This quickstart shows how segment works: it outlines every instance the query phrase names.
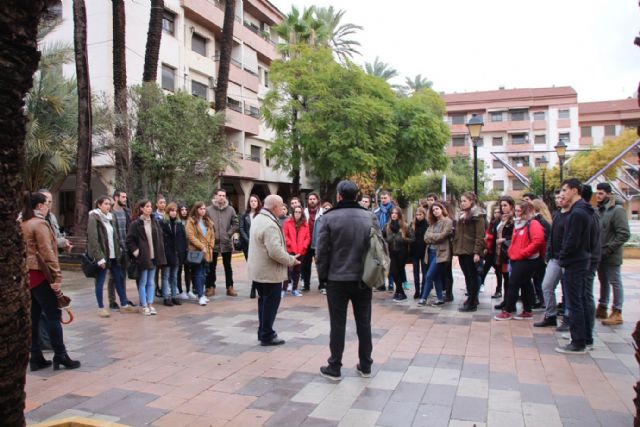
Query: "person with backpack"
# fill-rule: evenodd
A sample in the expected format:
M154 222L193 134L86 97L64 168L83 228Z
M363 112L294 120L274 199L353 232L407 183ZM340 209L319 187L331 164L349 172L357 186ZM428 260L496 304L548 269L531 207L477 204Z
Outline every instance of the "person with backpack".
M541 257L544 258L545 247L544 230L541 224L534 218L535 212L532 204L523 200L515 206L514 212L515 218L513 234L508 252L511 266L511 272L505 306L502 312L493 317L499 321L515 319L520 320L528 320L533 318L532 310L534 302L534 295L532 279ZM515 313L519 290L522 294L523 311L518 315L514 316L510 313Z
M423 239L427 246L426 254L428 267L425 282L420 299L418 304L424 306L432 288L435 286L437 301L431 305L440 306L445 303L443 292L443 281L446 263L451 260L451 246L450 239L453 227L453 222L448 216L446 208L440 202L435 202L430 205L428 212L428 220L430 225L424 235Z

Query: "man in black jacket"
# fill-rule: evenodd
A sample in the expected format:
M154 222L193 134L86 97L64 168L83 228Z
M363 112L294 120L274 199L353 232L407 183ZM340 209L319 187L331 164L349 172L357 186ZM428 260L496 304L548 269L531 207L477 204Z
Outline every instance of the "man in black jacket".
M559 265L565 269L563 277L569 306L571 342L564 346L555 347L557 352L572 354L585 354L587 342L589 338L590 323L588 309L588 300L590 293L587 288L588 271L591 262L592 250L591 231L593 227L593 221L594 209L582 199L581 194L582 186L579 180L573 178L563 181L561 192L563 207L570 209L567 219L558 258Z
M330 355L327 366L320 367L321 376L337 381L341 379L342 358L345 342L345 332L348 302L352 302L359 344L359 361L357 372L364 377L370 377L372 364L371 311L372 289L361 283L363 257L367 249L372 223L378 225L374 216L356 202L359 190L356 184L350 181L344 180L337 185L337 205L326 213L319 230L316 246L316 264L320 283L327 282L327 298L331 325L330 338Z

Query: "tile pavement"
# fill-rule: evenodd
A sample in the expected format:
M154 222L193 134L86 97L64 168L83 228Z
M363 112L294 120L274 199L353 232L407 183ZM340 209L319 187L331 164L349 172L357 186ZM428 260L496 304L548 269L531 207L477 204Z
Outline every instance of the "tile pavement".
M98 318L91 283L76 272L65 272L66 292L73 298L76 321L63 329L70 354L84 363L78 371L41 371L27 374L26 416L29 424L49 419L77 415L138 426L351 426L451 426L631 426L633 388L639 374L629 333L640 316L640 262L628 260L622 268L626 295L623 326L613 327L596 326L596 348L586 356L564 356L553 350L563 340L550 329L532 328L532 322L496 322L491 319L494 312L490 296L495 278L489 276L478 313L458 313L458 302L463 299L463 278L459 270L454 271L456 302L442 308L418 307L412 298L402 303L392 303L390 293L374 293L373 312L374 362L372 378L364 379L356 375L357 339L351 314L348 326L342 381L334 384L316 374L328 356L328 316L325 298L314 289L300 298L284 298L275 325L279 335L288 341L283 347L265 348L257 345L256 301L248 298L249 288L244 260L233 259L238 299L217 294L206 308L191 302L172 308L157 305L159 315L151 317L113 312L109 319ZM137 300L134 283L128 283L129 294Z

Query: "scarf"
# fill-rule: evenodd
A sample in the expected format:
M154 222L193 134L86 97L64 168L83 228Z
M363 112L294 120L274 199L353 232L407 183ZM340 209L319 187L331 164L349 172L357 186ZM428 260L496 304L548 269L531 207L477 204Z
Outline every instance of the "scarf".
M388 204L380 204L379 209L380 214L379 217L379 222L381 227L385 225L387 223L390 210L395 206L391 203L386 203Z
M400 228L400 226L399 221L395 220L392 220L389 225L390 229L393 233L395 233L399 232Z

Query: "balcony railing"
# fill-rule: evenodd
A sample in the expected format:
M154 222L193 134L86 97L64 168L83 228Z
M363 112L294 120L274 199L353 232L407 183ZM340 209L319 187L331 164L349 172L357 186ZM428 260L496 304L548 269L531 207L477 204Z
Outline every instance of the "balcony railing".
M248 153L243 155L243 154L239 152L235 152L235 157L241 160L247 160L259 163L261 162L261 157L259 156L254 156Z
M258 27L248 21L244 21L244 26L271 44L273 45L277 44L270 38L270 34L268 31L262 30Z
M252 117L257 118L259 118L260 114L260 111L257 107L246 104L245 105L245 114Z

